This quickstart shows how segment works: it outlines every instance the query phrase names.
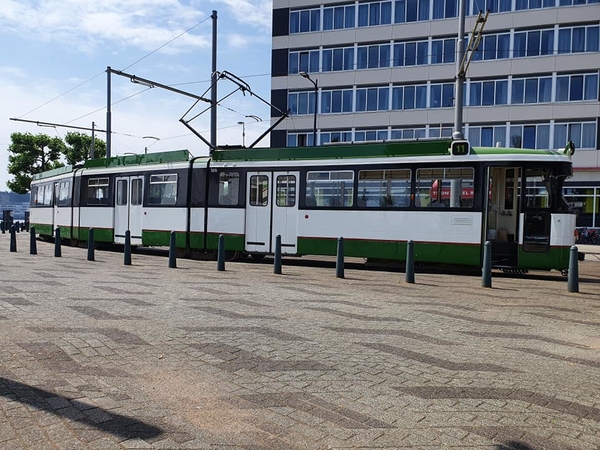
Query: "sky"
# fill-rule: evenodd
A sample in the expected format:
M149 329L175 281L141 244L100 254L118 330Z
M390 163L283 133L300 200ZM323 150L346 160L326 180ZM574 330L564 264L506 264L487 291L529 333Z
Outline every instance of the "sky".
M97 130L106 130L107 67L208 98L211 72L212 11L217 10L217 70L230 72L248 83L253 93L265 100L270 101L271 0L0 0L0 138L0 191L7 190L6 182L12 178L7 169L11 133L18 132L64 137L68 131L82 131L61 127L42 127L35 124L9 120L13 118L91 128L93 121ZM112 116L112 155L151 152L187 149L195 156L208 155L208 148L178 120L195 104L192 98L155 87L151 89L131 82L129 78L113 74L111 78ZM238 91L225 100L217 110L217 145L241 145L245 131L245 144L249 145L268 128L270 111L258 98ZM192 120L191 125L210 141L210 111ZM237 89L237 85L222 79L217 85L219 99ZM185 116L190 119L207 107L201 102ZM106 141L106 133L99 132L97 136ZM269 146L268 137L258 146Z

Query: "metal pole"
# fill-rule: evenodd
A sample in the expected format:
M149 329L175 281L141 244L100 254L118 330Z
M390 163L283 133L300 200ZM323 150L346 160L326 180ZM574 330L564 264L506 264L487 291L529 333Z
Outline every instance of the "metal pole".
M17 252L16 232L15 227L14 225L11 225L10 230L10 252Z
M339 237L337 243L337 247L336 270L336 278L344 278L344 241L343 237Z
M124 265L130 265L132 264L131 257L131 234L130 230L126 230L125 235L124 256Z
M414 270L414 244L412 240L408 240L407 243L406 268L405 266L405 283L415 283Z
M56 257L60 257L62 256L61 249L61 236L60 229L58 226L55 230L55 249L54 256Z
M218 240L217 261L217 270L220 271L225 271L225 254L224 239L224 235L220 234Z
M465 53L464 41L465 27L465 4L466 0L459 0L459 26L457 44L457 59L456 63L457 71L455 82L455 119L453 139L459 140L464 138L463 131L463 97L464 83L466 78L466 74L463 67L463 61Z
M318 80L314 80L315 94L315 102L314 100L315 108L313 122L313 146L316 146L317 144L316 134L317 130L317 124L318 102Z
M35 255L37 254L36 235L35 231L35 227L31 227L30 230L30 253L31 255Z
M106 125L106 159L111 157L111 97L111 68L109 65L107 68L107 102Z
M573 293L579 292L579 285L578 262L578 247L573 245L570 249L569 267L568 274L568 292Z
M95 122L92 122L92 136L90 154L90 158L91 160L95 159Z
M492 261L492 245L490 241L486 241L484 247L484 253L482 273L482 287L492 288L492 275L491 271Z
M171 231L170 236L169 260L168 267L171 268L175 268L177 267L176 260L176 235L175 231Z
M211 131L210 142L214 149L217 144L217 105L216 107L217 99L217 11L213 10L211 15L212 21L212 69L211 80L212 84L211 93Z
M88 232L87 260L89 261L93 261L95 260L94 247L94 229L90 228Z
M277 274L282 274L282 265L281 244L281 235L278 234L276 237L275 253L274 258L274 273Z

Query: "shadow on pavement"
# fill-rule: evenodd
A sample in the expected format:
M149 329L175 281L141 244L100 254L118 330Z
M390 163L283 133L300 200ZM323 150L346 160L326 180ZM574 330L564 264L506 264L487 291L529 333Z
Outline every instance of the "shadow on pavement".
M515 441L510 441L505 444L499 445L495 447L495 450L534 450L533 448L521 442Z
M130 417L112 413L89 404L65 397L15 381L0 377L0 396L13 400L70 420L86 424L99 430L124 439L132 439L136 438L145 439L152 438L162 434L163 430Z

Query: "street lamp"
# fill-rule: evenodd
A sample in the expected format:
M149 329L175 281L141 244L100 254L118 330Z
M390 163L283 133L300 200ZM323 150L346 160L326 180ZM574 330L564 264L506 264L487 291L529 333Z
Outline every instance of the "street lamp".
M241 121L237 122L237 124L242 125L242 146L245 147L245 122Z
M314 86L314 92L315 96L314 101L314 110L313 133L313 146L316 146L316 139L317 121L318 99L318 84L317 80L313 80L308 73L304 71L300 71L299 74L304 78L310 81Z

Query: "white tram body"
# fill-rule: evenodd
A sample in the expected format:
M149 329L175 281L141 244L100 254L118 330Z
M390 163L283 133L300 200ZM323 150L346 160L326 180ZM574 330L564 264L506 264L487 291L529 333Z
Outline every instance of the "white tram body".
M335 255L337 238L344 237L346 256L404 261L407 241L413 240L417 262L480 266L484 242L491 241L494 267L529 269L566 269L570 247L574 243L575 215L571 214L561 195L562 183L573 173L570 158L560 152L513 149L470 148L465 141L428 141L344 145L312 148L217 150L209 157L191 159L186 151L129 156L89 161L83 168L66 168L41 174L32 183L31 223L42 236L52 236L57 226L61 228L61 237L84 242L91 227L97 240L122 244L128 230L133 245L168 245L170 232L176 232L177 247L190 254L216 251L219 234L224 236L227 251L255 255L274 254L277 235L281 236L283 255Z

